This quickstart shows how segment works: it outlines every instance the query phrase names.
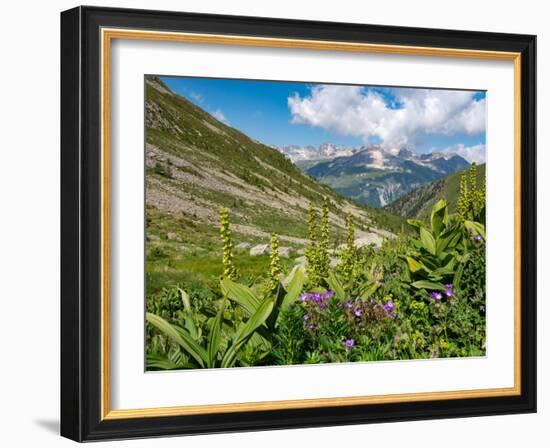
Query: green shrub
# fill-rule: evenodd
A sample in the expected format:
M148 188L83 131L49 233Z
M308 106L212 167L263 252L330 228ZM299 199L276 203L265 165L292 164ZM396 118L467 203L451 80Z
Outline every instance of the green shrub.
M154 166L153 168L153 172L158 175L171 179L173 176L172 177L172 172L170 167L161 163L161 162L157 161Z

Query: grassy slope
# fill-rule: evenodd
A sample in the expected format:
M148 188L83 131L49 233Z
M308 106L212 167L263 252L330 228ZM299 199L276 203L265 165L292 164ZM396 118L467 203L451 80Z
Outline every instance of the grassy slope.
M450 211L454 213L460 190L460 178L465 171L461 171L427 185L418 188L412 191L388 205L384 209L390 212L408 218L416 218L423 219L429 216L430 210L437 200L443 198L447 200L450 206ZM478 166L477 175L478 185L480 185L485 176L485 164Z
M146 140L147 188L146 195L148 292L156 290L164 284L193 279L215 281L221 270L218 230L218 213L221 206L229 208L235 243L246 242L252 245L267 243L271 232L281 235L281 246L302 247L307 234L307 208L310 201L320 205L326 195L330 201L332 239L335 245L344 241L344 219L347 211L355 216L358 232L381 232L385 229L400 229L401 219L386 212L376 211L352 203L305 174L289 160L276 150L255 141L233 128L222 123L191 102L173 93L158 78L148 78L146 84ZM263 257L250 258L243 251L236 259L243 276L252 277L266 273L268 260Z

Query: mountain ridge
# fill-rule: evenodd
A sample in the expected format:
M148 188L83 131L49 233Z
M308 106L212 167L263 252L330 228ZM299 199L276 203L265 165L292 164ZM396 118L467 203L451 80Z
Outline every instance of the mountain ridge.
M462 170L431 183L420 187L413 190L384 207L384 210L397 214L405 218L409 218L424 219L428 218L432 207L439 199L445 199L449 204L449 209L451 213L455 212L458 198L460 194L460 177L468 170ZM485 163L477 166L477 181L480 186L485 178L486 167Z
M387 150L377 145L367 147L363 147L350 156L340 156L333 159L323 160L308 166L301 162L301 166L307 174L327 185L337 192L358 202L374 207L383 207L399 198L413 189L447 176L470 166L469 162L455 153L436 152L421 154L405 148Z

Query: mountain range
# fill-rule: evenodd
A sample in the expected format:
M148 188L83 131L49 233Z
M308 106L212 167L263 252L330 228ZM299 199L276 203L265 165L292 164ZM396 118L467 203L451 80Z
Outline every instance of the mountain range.
M335 191L358 202L374 207L383 207L396 200L415 188L443 178L470 166L469 162L457 154L449 152L420 153L404 148L387 149L378 145L364 146L358 148L333 145L326 143L317 148L310 146L305 147L287 146L278 149L299 166L304 172L330 187Z

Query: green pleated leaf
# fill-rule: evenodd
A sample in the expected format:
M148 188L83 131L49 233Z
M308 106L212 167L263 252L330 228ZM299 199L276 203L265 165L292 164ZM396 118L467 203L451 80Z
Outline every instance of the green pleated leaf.
M426 227L426 223L424 221L415 219L407 219L407 223L411 226L418 229L420 228L424 228Z
M207 352L190 336L186 330L169 323L162 318L152 313L146 313L146 320L164 334L182 347L182 349L195 359L201 367L204 367L208 359Z
M406 259L409 269L412 273L415 273L422 270L427 270L425 266L421 263L411 257L406 257Z
M424 280L420 280L412 283L412 286L418 289L423 289L434 290L445 291L445 288L443 284L438 282L433 282Z
M440 235L445 229L448 224L448 205L445 200L441 199L432 207L431 216L430 220L432 229L436 237Z
M452 284L455 289L459 289L461 280L465 266L470 256L469 254L465 254L462 258L462 259L454 274L453 280Z
M374 283L365 290L361 295L361 299L364 300L368 299L369 298L379 289L380 285L376 283Z
M438 257L448 249L452 249L455 248L461 237L461 233L455 229L450 232L446 232L438 237L436 240L436 255Z
M260 305L260 301L250 288L244 285L232 281L226 278L221 281L221 289L223 294L233 301L240 305L250 315L254 314L254 313Z
M432 234L426 229L422 227L421 229L420 227L420 238L422 243L424 247L430 254L435 255L436 253L436 243L434 238Z
M147 354L146 360L146 364L148 369L171 370L176 369L180 366L175 362L169 359L164 356L157 354Z
M289 305L297 300L299 296L302 291L305 279L305 276L301 269L295 269L293 276L287 285L286 289L286 293L284 297L282 302L281 307L284 310L288 309Z
M257 328L264 324L272 312L274 304L274 298L268 298L262 302L254 314L252 314L246 323L241 324L234 337L231 345L223 357L221 367L229 367L233 364L240 349L249 339Z
M225 309L226 302L224 300L214 320L210 334L208 345L208 365L210 368L214 367L215 361L220 348L221 340L221 330L222 326L223 316Z
M329 286L334 292L336 297L339 301L343 301L346 299L346 295L345 290L337 275L330 271L329 276L326 280Z
M193 318L192 316L186 316L185 319L185 327L188 331L191 337L196 341L199 337L198 331Z

